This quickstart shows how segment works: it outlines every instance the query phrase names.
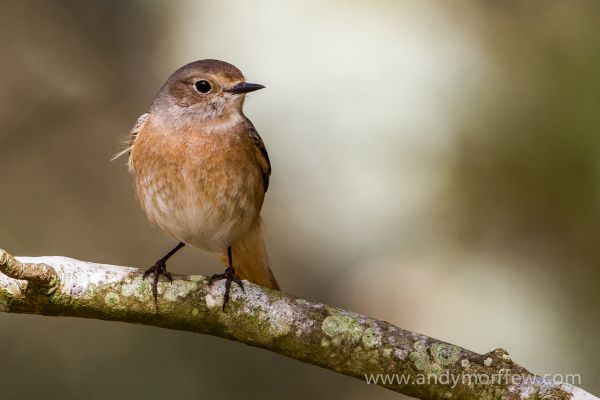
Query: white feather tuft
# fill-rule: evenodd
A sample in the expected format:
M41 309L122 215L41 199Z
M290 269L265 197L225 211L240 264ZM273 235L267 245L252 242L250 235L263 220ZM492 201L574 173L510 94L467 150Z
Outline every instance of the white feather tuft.
M138 119L133 127L130 132L130 136L124 141L123 141L122 145L126 146L124 149L113 156L110 161L114 161L124 155L130 153L137 135L141 130L147 121L150 113L143 113Z

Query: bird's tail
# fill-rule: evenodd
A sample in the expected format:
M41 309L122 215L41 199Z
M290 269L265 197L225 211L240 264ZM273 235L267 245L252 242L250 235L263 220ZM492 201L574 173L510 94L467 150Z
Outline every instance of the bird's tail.
M270 268L270 264L262 233L262 219L259 217L245 236L232 245L232 249L233 263L235 271L239 278L244 279L261 286L273 289L280 290L280 287L273 274ZM227 255L224 254L220 257L226 266L228 262Z

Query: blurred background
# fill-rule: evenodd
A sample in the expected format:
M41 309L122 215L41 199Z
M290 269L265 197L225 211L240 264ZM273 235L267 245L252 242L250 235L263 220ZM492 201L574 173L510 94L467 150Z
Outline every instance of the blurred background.
M248 96L245 110L266 142L274 172L264 208L273 268L285 292L347 308L480 352L505 347L516 361L536 373L579 373L587 390L600 394L599 300L600 218L600 3L593 1L496 2L478 1L252 1L26 1L0 3L0 246L17 255L61 255L100 262L148 267L175 242L149 223L138 206L124 160L109 161L166 78L180 65L202 58L223 59L239 67L250 81L265 84L268 89ZM399 399L398 394L258 349L212 337L134 325L75 319L0 314L0 397L5 398L89 399L226 398ZM169 263L172 272L212 274L222 268L218 261L187 248Z

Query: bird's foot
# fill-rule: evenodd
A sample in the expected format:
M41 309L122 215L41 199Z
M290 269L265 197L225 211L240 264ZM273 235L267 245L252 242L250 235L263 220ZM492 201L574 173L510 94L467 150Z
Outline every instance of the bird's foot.
M229 266L223 274L216 274L212 275L209 281L208 285L211 286L216 281L224 279L226 280L225 285L225 290L223 306L223 311L225 311L225 307L229 300L230 296L230 292L231 282L237 283L244 293L245 292L242 280L237 276L232 266Z
M172 283L172 274L166 270L166 261L163 259L157 261L154 265L146 270L143 275L143 279L144 279L151 274L153 274L153 280L151 285L152 289L152 292L155 304L157 307L157 298L158 290L157 288L159 279L161 275L165 276Z

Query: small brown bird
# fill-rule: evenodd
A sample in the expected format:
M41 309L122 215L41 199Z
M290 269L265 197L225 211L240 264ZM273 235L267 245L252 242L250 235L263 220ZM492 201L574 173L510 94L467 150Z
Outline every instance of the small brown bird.
M246 93L262 89L263 85L247 83L241 72L231 64L216 60L200 60L186 65L174 72L162 87L147 112L140 117L132 130L129 150L129 168L134 173L137 196L150 222L157 225L180 243L145 272L144 277L153 274L153 294L156 301L159 275L172 279L166 268L166 261L185 245L219 255L227 267L225 273L212 275L209 285L220 279L226 279L223 310L229 298L231 282L235 282L243 289L242 279L273 289L280 289L271 269L262 234L260 213L269 183L271 167L265 145L253 125L242 110Z

